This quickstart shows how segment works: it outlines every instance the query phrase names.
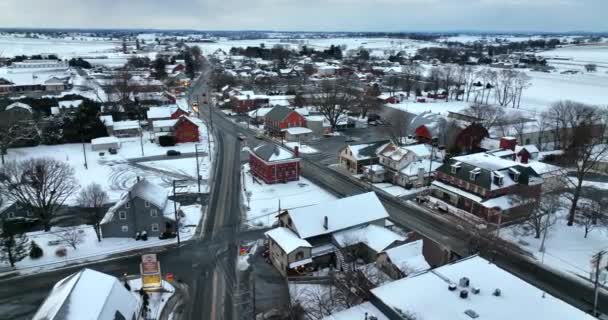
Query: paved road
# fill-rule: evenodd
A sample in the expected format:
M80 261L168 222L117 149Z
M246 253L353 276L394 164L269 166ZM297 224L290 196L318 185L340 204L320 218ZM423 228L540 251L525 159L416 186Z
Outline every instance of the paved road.
M382 192L377 193L395 223L408 229L413 230L449 248L457 256L466 256L477 252L519 277L555 296L589 313L592 309L593 291L589 283L581 280L572 275L566 275L541 265L512 244L503 241L499 241L488 235L447 222L439 215L431 214L426 210L415 205L404 202ZM346 177L324 166L317 163L314 156L303 155L302 168L302 175L327 190L339 196L348 196L370 191L369 187L363 183ZM255 139L254 134L228 120L218 114L214 123L220 123L225 126L227 131L238 132L246 135L250 144L255 145L262 142ZM608 294L601 292L599 303L600 312L608 313Z

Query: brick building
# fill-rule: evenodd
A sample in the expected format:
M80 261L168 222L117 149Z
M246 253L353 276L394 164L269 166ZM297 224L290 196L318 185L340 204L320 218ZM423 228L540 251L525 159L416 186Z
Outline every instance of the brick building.
M263 144L250 151L249 161L251 173L258 178L269 184L299 180L300 172L299 155L297 146L294 149L294 153L276 145L272 144Z
M306 118L299 113L295 111L284 106L276 106L265 115L264 120L264 126L265 130L269 135L276 136L281 135L283 129L298 127L306 127Z

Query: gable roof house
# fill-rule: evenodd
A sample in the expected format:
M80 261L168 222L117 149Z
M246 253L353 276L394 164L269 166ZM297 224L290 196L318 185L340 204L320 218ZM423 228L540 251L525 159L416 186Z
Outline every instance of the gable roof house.
M306 127L306 118L299 113L291 109L284 106L277 106L265 114L264 119L264 128L266 132L270 135L275 136L279 136L283 134L282 130L290 128L299 127Z
M142 178L136 183L126 192L122 196L119 201L112 206L107 212L101 221L101 228L103 237L135 237L137 233L146 232L148 236L157 237L166 232L172 233L176 231L175 210L177 208L177 215L181 217L180 205L169 199L167 190Z
M384 180L403 187L418 186L424 185L429 178L429 169L432 176L436 169L441 165L439 153L439 150L427 144L419 144L404 146L399 146L391 142L382 148L379 152L379 164L383 167L384 175ZM375 168L370 168L365 171L365 176L371 180L378 170Z
M286 149L277 145L268 143L256 147L250 151L249 162L251 174L269 184L299 180L300 172L300 160L298 147L296 146L293 153Z
M378 154L379 150L389 143L389 140L383 140L379 141L346 145L340 152L339 157L339 162L345 169L354 174L358 174L362 173L365 166L373 165L379 162Z
M139 303L135 295L127 290L124 285L115 277L93 270L85 268L57 282L50 293L34 315L32 320L72 320L95 319L113 319L134 320L138 315Z
M374 192L370 192L306 207L287 210L278 215L279 227L290 230L290 243L300 239L310 245L310 255L307 248L301 255L276 255L271 257L274 266L284 274L288 274L306 265L326 266L336 262L342 266L345 262L345 257L341 254L340 249L358 245L364 246L366 250L362 256L375 259L375 254L396 243L404 241L403 237L389 230L384 228L388 215L386 210ZM286 240L266 234L271 246L285 248L290 245L282 242ZM303 241L301 247L307 247Z
M437 169L436 179L433 183L430 198L438 207L465 218L496 223L527 215L531 207L540 195L543 179L532 168L509 159L504 159L488 153L477 153L464 156L454 157Z
M377 264L381 270L394 279L398 279L420 272L428 270L431 268L423 254L423 240L417 240L387 249L379 254L377 260Z

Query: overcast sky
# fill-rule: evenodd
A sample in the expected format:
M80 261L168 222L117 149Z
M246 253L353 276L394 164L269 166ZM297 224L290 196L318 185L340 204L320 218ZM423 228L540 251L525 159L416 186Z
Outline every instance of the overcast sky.
M0 0L0 27L59 27L138 28L222 30L290 30L323 31L446 31L461 30L484 31L608 31L608 21L605 16L608 11L608 0L51 0Z

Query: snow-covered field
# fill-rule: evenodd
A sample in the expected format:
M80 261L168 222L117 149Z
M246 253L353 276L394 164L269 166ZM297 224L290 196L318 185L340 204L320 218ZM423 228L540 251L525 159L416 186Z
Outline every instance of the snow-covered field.
M101 55L110 52L119 47L120 43L93 38L88 38L84 40L58 39L44 39L22 38L7 36L0 36L0 56L9 57L19 55L50 54L57 54L60 59L68 59L74 56L85 55Z
M44 255L37 259L33 259L28 256L23 260L16 263L16 267L20 272L29 274L60 267L77 262L93 261L103 259L110 255L132 250L159 246L176 243L178 239L166 239L162 240L152 237L145 241L137 241L131 238L105 238L98 242L95 232L92 226L84 225L76 227L82 234L82 243L78 244L76 250L66 244L50 245L49 241L59 240L57 236L66 228L54 227L48 232L41 231L31 232L26 234L30 241L34 241L43 249ZM185 216L180 219L180 236L182 241L188 240L194 236L195 230L201 219L202 213L200 205L182 206L181 208ZM59 248L64 248L68 251L66 257L59 257L55 255L55 251Z
M254 227L270 226L276 221L275 217L278 211L280 205L280 209L290 209L308 206L336 199L337 198L332 195L301 176L299 181L295 181L270 185L264 183L258 179L254 182L249 171L249 165L247 164L242 167L243 173L243 185L246 190L242 190L244 202L249 208L247 211L247 224Z

